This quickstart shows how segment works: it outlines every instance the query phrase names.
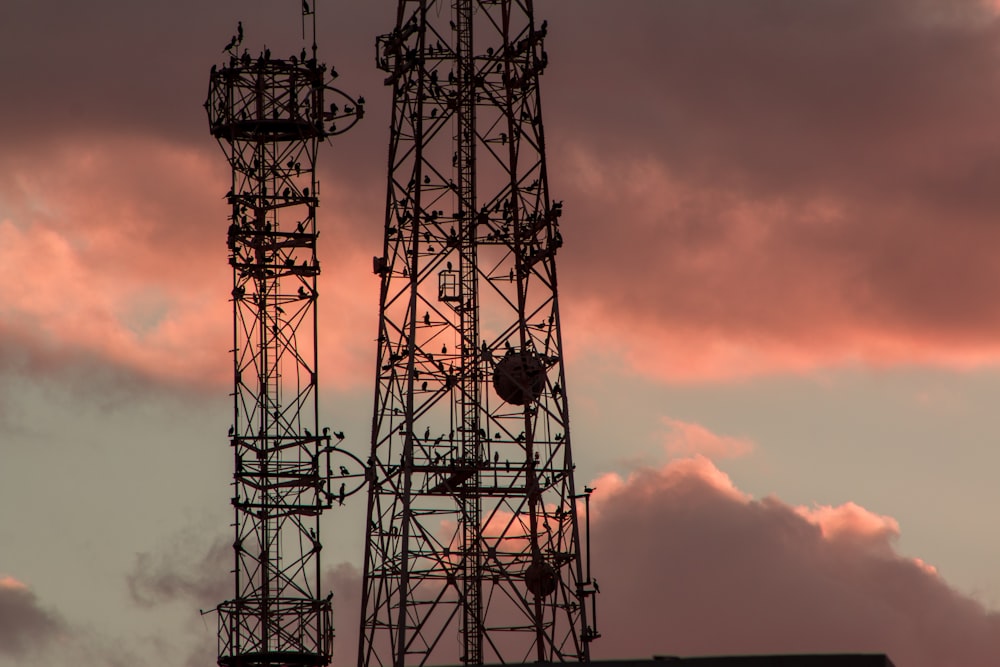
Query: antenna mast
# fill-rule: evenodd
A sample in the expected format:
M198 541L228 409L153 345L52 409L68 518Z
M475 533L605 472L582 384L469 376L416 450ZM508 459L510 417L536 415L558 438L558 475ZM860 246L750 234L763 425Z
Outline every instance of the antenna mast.
M317 250L316 209L319 204L316 164L319 142L349 129L363 114L363 100L355 100L331 86L326 66L317 62L314 37L312 58L305 53L275 59L267 50L255 57L241 50L243 23L227 47L229 62L212 68L206 105L211 133L218 140L232 168L232 185L226 196L231 208L227 241L233 278L233 424L229 434L234 456L234 598L218 604L218 664L223 667L299 667L328 665L332 654L332 593L323 594L320 579L320 513L364 484L363 466L357 460L333 474L332 455L352 456L332 443L329 427L321 430L318 412L317 327L317 281L320 271ZM334 433L338 444L344 434Z
M395 29L377 39L377 61L393 91L384 247L373 268L382 279L359 667L418 665L588 661L590 641L599 635L591 623L595 588L584 568L574 481L558 303L555 258L563 240L558 227L562 206L549 196L538 80L548 61L543 46L547 25L535 26L531 0L399 0Z

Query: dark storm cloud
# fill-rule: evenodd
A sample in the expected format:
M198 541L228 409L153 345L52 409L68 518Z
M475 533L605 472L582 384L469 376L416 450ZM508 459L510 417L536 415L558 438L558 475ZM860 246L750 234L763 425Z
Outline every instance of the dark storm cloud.
M51 612L42 608L35 594L20 582L10 577L0 577L0 655L4 654L14 657L22 657L34 650L48 645L65 629L64 622Z
M942 163L997 164L996 149L1000 135L989 115L1000 95L998 26L975 0L885 0L875 3L858 0L762 0L755 2L633 2L611 21L600 21L607 4L584 0L554 22L552 48L562 47L544 85L557 119L555 135L585 142L609 156L654 155L692 179L743 187L756 193L859 191L881 195L912 191L913 179L922 173L941 181ZM955 173L941 189L961 183Z
M245 22L245 46L256 54L267 44L277 56L297 53L301 45L300 0L233 0L207 3L194 0L136 3L123 0L99 0L84 3L58 0L49 3L8 2L0 10L0 53L6 65L0 71L0 88L5 92L0 137L8 148L13 143L26 149L35 144L80 135L136 133L193 142L207 139L202 103L206 97L209 66L223 62L223 47L235 31L237 19ZM319 0L321 56L344 72L370 69L373 37L382 14L391 16L391 8L360 2L348 3Z
M1000 99L1000 28L994 16L975 1L764 1L756 2L635 2L610 21L599 21L606 7L600 2L580 2L553 22L553 62L544 84L556 196L566 196L566 247L561 265L568 289L579 298L598 301L611 317L654 322L665 328L684 328L726 339L818 349L819 363L851 357L879 361L879 340L894 340L914 358L928 357L914 348L944 350L987 344L1000 317L992 292L1000 277L990 249L1000 242L1000 232L992 222L1000 205L1000 128L992 117Z

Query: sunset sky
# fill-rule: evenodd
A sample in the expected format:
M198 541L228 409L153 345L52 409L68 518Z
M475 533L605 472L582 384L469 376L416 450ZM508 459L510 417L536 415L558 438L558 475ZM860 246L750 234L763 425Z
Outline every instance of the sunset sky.
M972 0L539 0L535 18L549 21L549 68L541 80L551 190L564 204L559 272L577 481L593 485L594 572L601 585L597 658L768 652L885 652L901 667L995 666L1000 647L1000 218L1000 3ZM215 660L214 618L197 613L230 596L230 280L226 246L228 167L203 114L210 68L242 19L250 51L299 52L298 0L5 1L0 9L0 666L209 667ZM374 64L374 37L393 28L395 1L319 0L320 57L340 71L339 86L369 102L364 121L321 153L321 392L325 422L347 433L346 446L363 455L369 445L379 294L370 259L381 248L390 94ZM325 585L334 589L337 665L354 664L365 503L357 497L323 517Z

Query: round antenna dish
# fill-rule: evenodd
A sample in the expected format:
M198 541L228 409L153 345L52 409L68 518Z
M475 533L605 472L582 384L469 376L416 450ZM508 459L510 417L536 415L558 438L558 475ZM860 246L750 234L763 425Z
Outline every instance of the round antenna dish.
M510 351L496 366L493 376L493 385L498 396L506 402L516 405L526 405L538 399L541 395L545 385L546 373L546 367L539 355L531 351Z
M541 561L535 561L525 570L525 584L528 590L537 597L545 597L550 595L555 592L558 584L558 574L553 566Z

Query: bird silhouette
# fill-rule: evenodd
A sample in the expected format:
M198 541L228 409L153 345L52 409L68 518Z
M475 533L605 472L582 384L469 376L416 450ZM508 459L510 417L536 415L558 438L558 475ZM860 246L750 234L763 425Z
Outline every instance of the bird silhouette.
M350 473L348 469L344 466L343 465L339 466L340 475L349 475Z
M339 440L343 440L345 438L345 434L343 432L337 431L339 432L334 432L334 436Z
M307 1L306 0L302 0L302 11L303 15L308 15L312 13L309 5Z

